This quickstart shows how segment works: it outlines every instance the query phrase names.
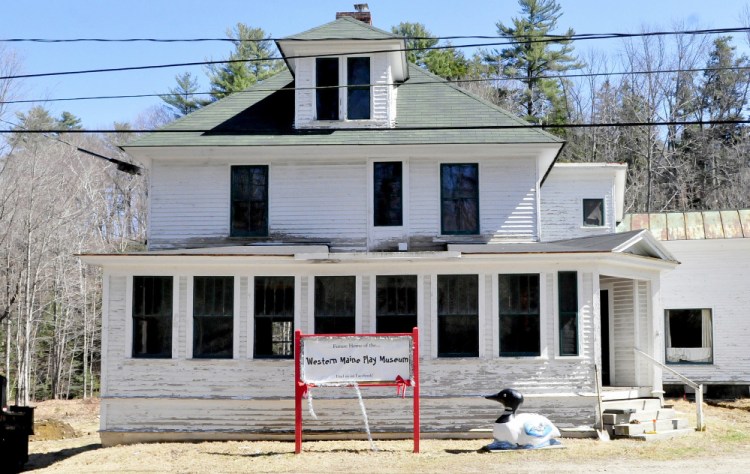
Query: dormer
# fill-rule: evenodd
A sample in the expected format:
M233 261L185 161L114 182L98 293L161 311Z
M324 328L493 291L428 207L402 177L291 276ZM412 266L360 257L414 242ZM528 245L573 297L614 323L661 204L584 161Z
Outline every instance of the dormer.
M335 21L277 41L277 46L295 79L295 101L294 128L299 129L394 128L396 119L397 84L408 79L408 69L403 38L374 27L368 23L370 13L361 11L350 13L339 13Z

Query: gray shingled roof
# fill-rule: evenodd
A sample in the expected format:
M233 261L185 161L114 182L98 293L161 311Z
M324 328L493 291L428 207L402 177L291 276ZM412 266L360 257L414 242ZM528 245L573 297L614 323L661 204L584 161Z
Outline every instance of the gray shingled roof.
M190 114L164 127L161 132L149 134L128 143L125 147L200 146L280 146L343 145L453 144L563 143L561 139L538 128L527 127L527 123L507 112L414 65L410 65L410 79L398 86L397 113L396 127L391 129L297 130L293 129L294 111L294 81L288 69L242 92L237 93ZM521 128L494 129L482 128L488 126L509 126ZM457 129L446 129L440 127L462 127Z
M331 22L321 25L300 33L282 38L282 40L324 40L328 39L341 40L345 40L349 39L356 40L399 39L402 37L380 29L356 19L352 17L342 17Z

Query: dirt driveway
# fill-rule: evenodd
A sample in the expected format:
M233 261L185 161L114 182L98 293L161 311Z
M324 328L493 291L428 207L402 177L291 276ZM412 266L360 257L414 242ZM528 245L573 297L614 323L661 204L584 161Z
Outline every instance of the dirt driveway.
M703 472L750 472L750 401L740 401L725 407L706 406L708 431L670 440L643 442L624 440L604 442L594 440L562 439L565 449L498 453L481 453L477 451L490 440L421 440L421 454L412 454L412 441L376 441L377 452L365 441L304 442L302 455L295 455L293 442L227 442L143 444L102 448L95 430L98 411L94 402L82 410L73 406L78 402L44 402L58 404L49 410L42 403L37 411L37 421L47 417L70 425L80 436L63 439L33 441L30 446L30 461L26 469L41 472L208 472L213 473L236 472L309 473L404 473L545 472L648 472L652 473ZM688 418L694 415L694 405L681 401L675 401L676 408Z

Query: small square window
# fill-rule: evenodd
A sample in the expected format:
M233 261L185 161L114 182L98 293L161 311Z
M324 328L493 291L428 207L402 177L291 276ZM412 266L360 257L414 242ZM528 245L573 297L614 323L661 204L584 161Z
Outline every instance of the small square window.
M600 227L605 226L604 211L604 199L583 199L583 226Z

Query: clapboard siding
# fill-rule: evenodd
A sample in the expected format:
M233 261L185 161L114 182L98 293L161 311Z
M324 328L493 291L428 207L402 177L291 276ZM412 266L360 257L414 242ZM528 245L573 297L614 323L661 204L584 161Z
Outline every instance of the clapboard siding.
M293 361L253 359L251 347L252 323L252 276L234 274L239 291L236 317L239 345L235 350L236 358L227 360L187 359L190 345L186 307L190 304L188 276L182 274L176 278L178 289L176 359L131 359L125 344L128 277L110 275L107 302L110 309L107 325L112 335L103 369L107 376L107 387L102 390L104 408L103 431L243 431L268 432L290 430L294 372ZM545 407L559 426L570 426L591 423L594 415L592 357L586 352L579 357L557 357L556 271L542 271L542 357L502 358L497 356L497 273L508 272L507 268L497 267L480 273L480 296L481 358L435 358L434 340L436 274L466 272L470 266L462 268L453 263L417 275L421 283L420 302L421 391L423 398L423 426L432 431L460 431L480 427L496 417L497 407L479 397L511 385L526 394L528 407ZM306 422L306 428L326 430L360 429L361 418L352 390L327 388L313 391L326 417L316 422ZM376 431L408 430L410 406L394 396L394 388L364 389L364 396L377 402L367 402L371 423ZM362 268L359 277L358 323L366 330L374 325L373 300L375 273ZM313 302L311 292L315 274L296 274L298 289L297 322L304 332L311 331ZM590 315L592 273L580 272L580 329L583 347L587 347L592 323ZM389 267L391 273L415 273L409 265ZM316 273L332 274L337 267L316 267ZM348 269L342 269L339 274L354 274Z
M554 167L550 173L542 188L540 202L541 238L545 241L551 241L609 233L614 233L616 224L614 192L615 188L614 176L603 174L601 170L593 170L579 169L573 170ZM605 227L583 227L583 199L604 199L605 211Z
M750 265L750 238L731 239L680 241L665 241L661 243L682 263L679 267L663 276L661 285L662 303L664 309L711 309L713 321L713 364L672 364L673 368L690 379L709 384L750 384L750 351L746 348L750 337L750 292L748 288L748 269ZM664 378L666 382L679 383L675 377L665 371Z
M386 54L371 54L371 72L370 83L374 85L371 89L371 120L342 121L316 121L316 94L314 88L316 84L315 58L298 58L294 60L296 65L295 76L296 85L295 100L295 127L299 129L322 128L345 128L350 127L385 128L392 125L390 118L391 91L394 89L390 80L391 69ZM340 60L340 65L343 69L343 76L340 75L342 85L346 85L346 57ZM346 91L344 87L341 91L342 119L345 115L347 109L343 106L346 102Z

